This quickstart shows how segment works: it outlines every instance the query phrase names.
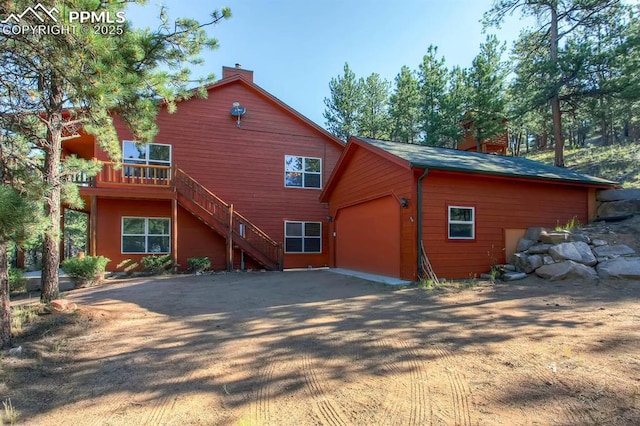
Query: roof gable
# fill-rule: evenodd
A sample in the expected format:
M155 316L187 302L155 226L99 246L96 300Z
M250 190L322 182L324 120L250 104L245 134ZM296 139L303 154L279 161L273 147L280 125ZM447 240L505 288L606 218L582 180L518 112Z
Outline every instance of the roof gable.
M359 138L351 136L332 173L320 196L320 202L328 202L329 197L335 188L345 170L348 166L357 149L365 149L385 158L387 160L410 171L411 167L411 164L405 160L365 142Z
M569 170L518 157L498 156L458 150L363 138L357 139L390 154L406 161L413 167L482 174L545 180L599 186L612 186L617 185L615 182L600 178L582 174Z
M312 129L328 139L334 144L340 147L341 149L345 147L345 143L314 122L297 111L253 82L248 80L241 74L236 74L218 81L206 87L208 93L233 84L239 84L263 98L273 105L304 125Z

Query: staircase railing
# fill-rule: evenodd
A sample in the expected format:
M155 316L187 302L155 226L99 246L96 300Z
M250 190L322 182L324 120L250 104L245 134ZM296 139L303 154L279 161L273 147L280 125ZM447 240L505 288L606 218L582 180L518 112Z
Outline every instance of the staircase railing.
M263 231L245 217L236 211L227 203L214 194L182 170L176 167L174 173L174 183L176 191L206 211L218 223L219 227L228 230L231 225L231 232L229 232L234 243L249 248L248 254L255 256L257 261L261 261L258 257L264 257L277 269L282 269L282 245L276 242ZM256 250L252 254L251 250Z

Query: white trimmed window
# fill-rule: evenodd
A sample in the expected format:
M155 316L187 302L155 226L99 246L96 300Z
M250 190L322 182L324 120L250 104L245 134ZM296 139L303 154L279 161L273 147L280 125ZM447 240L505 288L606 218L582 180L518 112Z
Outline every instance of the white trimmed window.
M122 217L122 254L135 253L161 253L165 254L170 252L170 218L165 218Z
M130 177L141 177L155 179L168 179L170 174L169 170L171 166L171 145L154 143L144 144L139 144L133 141L125 141L123 143L123 163L140 165L139 167L133 166L125 166L124 169L125 176ZM158 168L152 166L163 166Z
M475 207L455 206L448 206L448 239L475 239Z
M285 221L285 253L322 253L322 243L321 239L322 231L322 226L321 222L305 222Z
M321 170L321 159L319 158L285 155L285 187L311 188L320 189L322 184Z

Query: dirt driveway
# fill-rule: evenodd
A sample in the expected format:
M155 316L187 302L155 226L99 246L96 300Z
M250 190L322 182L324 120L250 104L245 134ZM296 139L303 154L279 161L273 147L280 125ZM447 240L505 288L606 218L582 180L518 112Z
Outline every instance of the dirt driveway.
M324 271L226 274L129 280L68 293L67 298L79 303L80 315L69 316L66 326L45 330L41 339L23 342L24 357L1 359L0 400L10 399L20 414L19 423L43 425L75 424L82 425L194 424L217 425L420 425L435 424L458 425L587 424L640 425L640 283L551 284L532 278L511 284L482 285L462 290L395 289Z

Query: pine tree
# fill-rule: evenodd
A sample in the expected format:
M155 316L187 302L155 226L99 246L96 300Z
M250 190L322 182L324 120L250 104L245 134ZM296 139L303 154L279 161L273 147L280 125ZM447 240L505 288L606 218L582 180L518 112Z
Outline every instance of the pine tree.
M355 75L349 67L348 63L344 63L343 75L331 79L329 84L330 94L330 98L325 98L324 101L326 107L323 115L326 121L327 130L343 141L347 141L349 137L357 133L357 122L358 112L361 107L362 101L362 95L361 88Z
M418 82L413 72L407 66L403 66L400 72L395 79L395 89L390 99L391 136L393 140L408 143L417 143L420 130L420 95Z
M389 139L389 122L388 105L390 85L389 82L381 78L379 74L374 73L365 79L361 78L358 82L362 96L362 100L358 110L356 119L358 132L359 136L377 139Z
M446 109L443 115L447 118L443 125L441 132L445 147L456 148L458 142L462 140L464 135L464 129L462 125L466 113L469 109L470 91L468 85L468 71L458 66L454 66L451 70L448 77L449 81L444 103Z
M10 290L8 272L9 268L8 257L8 247L23 244L40 236L47 222L43 214L42 204L37 201L43 196L43 189L42 180L32 153L24 138L2 131L0 135L0 348L10 347L12 342L11 327L11 313L9 297Z
M152 141L156 133L155 117L162 100L169 112L174 112L177 102L195 94L206 95L205 90L193 91L187 89L198 82L191 80L188 66L202 62L198 54L205 48L216 48L217 41L207 36L206 27L230 16L229 8L213 12L208 22L202 23L192 19L181 19L171 22L163 8L160 14L160 26L155 30L135 30L126 22L119 24L120 32L106 35L85 24L70 21L70 11L106 13L113 17L123 12L127 2L84 0L57 0L40 2L61 12L57 23L72 29L64 34L34 34L27 32L1 31L0 39L0 128L9 133L23 136L44 157L41 167L45 185L45 212L50 221L44 237L42 280L42 300L48 301L56 297L58 292L58 279L61 205L64 189L68 190L70 200L78 199L69 178L80 169L95 173L100 164L72 158L61 161L62 142L79 128L95 136L99 147L115 161L121 158L120 146L111 116L114 112L129 126L136 140L145 143ZM16 13L32 5L32 1L16 0L11 5ZM24 14L20 25L39 24L34 14Z
M474 59L468 74L468 83L470 88L468 116L470 127L477 141L477 152L481 152L481 142L488 138L493 138L504 133L505 103L504 93L506 85L506 68L500 59L505 48L494 35L490 35L480 47L480 52Z
M531 89L540 86L551 109L555 150L554 165L564 168L564 135L562 125L561 103L572 102L577 98L595 95L602 92L601 88L585 91L579 82L584 80L584 72L590 67L588 63L593 56L584 50L580 54L581 59L576 63L577 56L572 56L570 49L581 45L586 39L579 40L573 37L584 31L599 31L600 26L608 24L620 18L626 8L620 0L497 0L489 12L485 13L485 25L498 25L508 16L519 10L523 16L533 16L541 26L534 31L525 31L524 36L539 43L533 50L544 50L543 61L539 61L532 74L544 77L527 82Z
M419 67L418 76L420 94L421 130L422 143L426 145L435 146L444 146L446 143L446 123L453 118L448 115L447 100L447 80L449 72L446 67L444 58L437 59L437 47L430 44L426 55L424 55L423 60Z

